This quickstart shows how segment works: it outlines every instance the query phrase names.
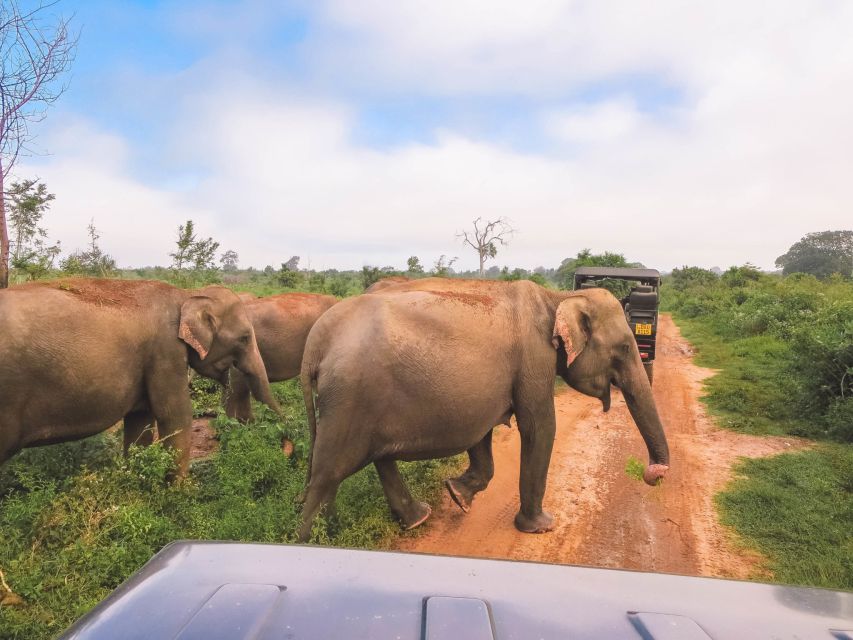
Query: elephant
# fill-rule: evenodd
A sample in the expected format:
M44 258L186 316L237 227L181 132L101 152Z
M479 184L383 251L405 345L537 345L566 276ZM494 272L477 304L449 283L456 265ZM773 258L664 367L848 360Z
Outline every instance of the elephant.
M270 382L279 382L299 376L304 347L309 331L318 318L339 300L333 296L303 293L288 293L260 298L249 297L240 293L247 314L254 328L257 344ZM249 383L246 376L234 366L229 373L229 379L225 395L226 415L244 422L252 418Z
M385 290L389 288L398 286L398 285L411 282L410 278L406 276L388 276L377 281L365 289L364 293L370 294Z
M343 300L319 319L310 332L303 359L301 381L312 440L299 540L309 538L312 521L325 505L333 505L339 482L372 462L376 468L390 509L406 529L418 526L430 516L430 506L413 499L396 466L396 461L427 459L469 452L470 469L447 485L456 501L466 504L492 477L491 435L493 427L515 415L521 439L520 508L513 521L521 532L536 533L551 530L554 519L541 508L555 432L554 385L556 374L579 392L600 399L605 411L609 409L611 383L619 387L647 447L650 461L643 479L652 486L665 476L670 464L667 441L635 341L626 323L619 302L607 291L598 289L570 292L550 290L528 281L504 282L428 278L394 286L381 293Z
M21 449L79 439L101 432L124 418L124 446L152 443L154 424L163 443L178 450L178 476L188 471L192 409L188 381L188 365L201 375L222 381L233 364L244 374L254 396L280 413L269 384L252 325L238 297L225 287L213 286L194 291L183 290L162 282L73 278L43 283L31 283L0 291L0 382L3 410L0 414L0 464Z

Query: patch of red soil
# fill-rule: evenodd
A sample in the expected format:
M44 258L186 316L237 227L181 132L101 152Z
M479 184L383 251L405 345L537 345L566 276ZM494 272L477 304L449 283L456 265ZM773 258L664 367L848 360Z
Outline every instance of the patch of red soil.
M210 418L198 418L193 420L191 438L191 449L190 456L192 460L205 458L218 450L219 446L219 442L212 426Z

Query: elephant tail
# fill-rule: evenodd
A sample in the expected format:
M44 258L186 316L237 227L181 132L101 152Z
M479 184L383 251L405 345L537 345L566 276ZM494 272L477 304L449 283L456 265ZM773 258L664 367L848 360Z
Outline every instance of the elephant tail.
M311 475L314 445L316 440L317 417L314 397L315 398L317 375L317 370L312 358L304 356L300 374L300 379L309 428L309 445L306 484L306 488L310 481Z

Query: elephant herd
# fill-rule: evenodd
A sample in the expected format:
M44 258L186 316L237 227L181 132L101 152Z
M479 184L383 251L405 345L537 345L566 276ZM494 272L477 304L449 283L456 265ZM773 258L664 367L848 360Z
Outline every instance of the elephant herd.
M161 282L75 278L43 283L31 283L0 291L0 465L21 449L88 437L124 420L124 445L152 443L154 428L164 444L177 450L178 475L188 472L192 407L187 380L188 367L227 386L226 413L243 421L251 419L250 395L279 412L269 384L300 375L312 438L299 539L308 539L314 518L324 506L332 507L341 481L371 463L376 467L390 510L407 529L421 524L431 513L428 505L413 498L398 471L397 461L435 458L467 452L470 462L464 473L445 482L452 498L465 512L493 477L492 430L515 415L521 439L520 506L514 525L525 533L551 530L553 518L541 509L555 431L553 392L556 375L578 391L600 399L605 411L609 409L611 384L619 388L648 449L650 461L643 477L654 485L669 469L668 447L640 356L618 301L607 290L553 291L527 281L503 282L433 278L379 282L362 295L339 301L331 296L295 293L259 298L215 286L189 292Z

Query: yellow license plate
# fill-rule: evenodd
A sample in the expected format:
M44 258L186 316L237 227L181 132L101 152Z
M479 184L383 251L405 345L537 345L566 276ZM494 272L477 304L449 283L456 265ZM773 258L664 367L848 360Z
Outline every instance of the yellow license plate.
M639 324L639 323L635 325L635 335L652 335L652 324Z

